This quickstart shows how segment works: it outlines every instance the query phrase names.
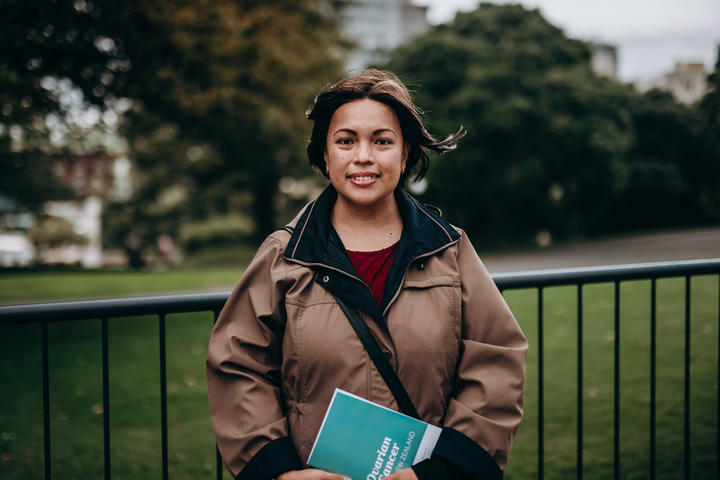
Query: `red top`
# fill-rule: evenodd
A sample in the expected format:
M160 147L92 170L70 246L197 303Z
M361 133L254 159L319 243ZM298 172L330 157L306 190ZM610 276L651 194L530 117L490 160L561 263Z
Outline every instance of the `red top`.
M359 276L370 289L377 305L381 308L385 287L385 283L395 256L399 242L380 250L374 251L347 251L350 260Z

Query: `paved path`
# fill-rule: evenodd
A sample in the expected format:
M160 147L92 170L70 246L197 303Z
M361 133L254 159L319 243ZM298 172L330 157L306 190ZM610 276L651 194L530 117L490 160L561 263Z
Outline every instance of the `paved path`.
M488 270L492 273L605 265L712 258L720 258L720 227L673 232L629 236L542 249L512 254L480 254Z

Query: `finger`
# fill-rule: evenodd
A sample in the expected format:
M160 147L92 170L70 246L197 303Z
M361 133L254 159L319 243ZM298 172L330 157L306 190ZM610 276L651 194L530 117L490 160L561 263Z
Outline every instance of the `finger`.
M329 480L351 480L350 478L340 474L336 474L327 472L323 472L327 474L322 478Z
M304 472L313 474L312 478L317 478L323 480L353 480L343 475L333 473L318 469L305 469Z

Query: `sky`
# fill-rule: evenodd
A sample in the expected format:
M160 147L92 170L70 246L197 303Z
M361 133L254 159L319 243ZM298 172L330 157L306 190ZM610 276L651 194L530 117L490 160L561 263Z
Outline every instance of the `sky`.
M676 62L703 62L710 71L715 64L720 40L720 0L519 0L508 2L500 0L492 3L520 3L528 8L538 8L547 20L564 30L567 35L576 38L612 44L618 47L618 75L620 80L628 82L655 77L673 71ZM456 12L471 10L477 6L478 0L413 0L415 4L428 6L428 19L432 25L452 20Z

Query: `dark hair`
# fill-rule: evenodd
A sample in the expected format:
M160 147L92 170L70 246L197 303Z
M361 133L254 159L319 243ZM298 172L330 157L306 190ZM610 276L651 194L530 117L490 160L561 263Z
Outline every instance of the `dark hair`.
M426 129L422 120L420 109L414 105L410 92L400 79L391 72L374 69L367 69L359 74L345 78L337 83L323 89L316 98L307 116L314 124L307 150L310 165L317 169L327 178L326 167L324 155L330 121L335 111L344 104L355 100L367 98L381 102L392 108L398 119L404 140L410 147L406 163L406 169L401 178L401 183L419 163L419 168L413 181L417 181L423 178L429 166L428 150L442 154L455 149L457 141L466 135L462 126L453 134L438 142Z

